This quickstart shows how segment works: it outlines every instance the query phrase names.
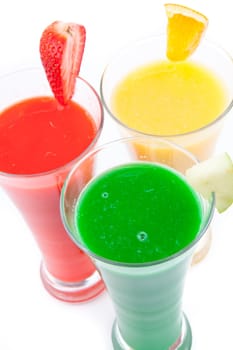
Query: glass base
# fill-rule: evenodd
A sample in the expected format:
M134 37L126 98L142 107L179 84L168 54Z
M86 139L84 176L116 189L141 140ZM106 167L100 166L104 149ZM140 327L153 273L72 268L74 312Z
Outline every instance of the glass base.
M65 302L76 303L85 302L97 297L100 293L104 291L105 286L98 272L96 271L89 277L83 281L68 283L70 282L64 282L53 277L47 270L44 264L42 262L40 270L40 274L42 282L46 290L54 297L60 300Z
M176 342L170 346L167 350L190 350L192 345L192 334L190 325L188 320L184 314L183 313L182 328L182 332L180 336ZM112 332L112 342L114 350L137 350L132 348L124 341L124 340L121 335L117 324L115 320L113 325ZM154 348L150 350L156 350L156 348L152 347Z

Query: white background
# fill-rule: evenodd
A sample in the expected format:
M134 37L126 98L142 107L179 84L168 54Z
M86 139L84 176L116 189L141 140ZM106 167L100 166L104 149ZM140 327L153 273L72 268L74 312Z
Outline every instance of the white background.
M0 192L0 350L95 350L112 350L110 335L114 312L111 302L106 292L93 301L81 305L68 304L55 300L43 289L39 276L40 253L29 231L20 215L2 192ZM131 41L151 34L165 31L166 21L163 1L157 0L73 0L56 1L6 0L1 2L0 13L0 73L29 64L40 64L38 51L40 34L45 27L54 20L72 21L86 25L87 32L87 42L80 75L91 83L99 92L99 80L105 65L118 48L126 45ZM233 257L232 253L233 235L233 207L229 210L221 215L216 214L213 224L213 240L211 250L207 258L200 264L190 269L188 274L184 297L184 308L192 326L194 341L193 350L219 350L232 349L233 281ZM211 0L195 0L182 2L205 13L210 21L207 36L218 42L233 55L233 43L232 36L233 28L231 4L230 0L215 1ZM226 124L218 144L217 151L225 150L231 153L233 124L232 117L227 119ZM100 142L119 137L107 115L104 130Z

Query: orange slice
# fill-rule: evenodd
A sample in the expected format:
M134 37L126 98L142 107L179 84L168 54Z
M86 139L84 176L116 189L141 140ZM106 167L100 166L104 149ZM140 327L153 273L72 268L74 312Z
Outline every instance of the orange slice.
M192 9L182 5L174 4L164 4L168 20L167 27L167 56L170 60L174 61L178 61L183 60L189 57L195 50L198 46L205 31L208 25L208 21L207 17L200 13Z

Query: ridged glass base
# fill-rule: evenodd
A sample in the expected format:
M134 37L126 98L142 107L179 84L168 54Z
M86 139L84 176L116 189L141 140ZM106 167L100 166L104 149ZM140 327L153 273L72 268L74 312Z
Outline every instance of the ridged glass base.
M167 350L189 350L191 349L192 341L192 334L190 325L185 315L183 313L182 328L182 332L180 336L175 343L170 346ZM136 350L132 348L124 341L124 340L121 335L117 324L115 320L113 325L112 332L112 342L114 350ZM162 349L157 349L155 344L155 347L149 350L160 350Z
M54 297L65 302L76 303L88 301L94 298L100 294L106 288L98 272L96 271L89 277L83 281L75 282L70 283L61 281L55 278L48 272L43 263L41 264L40 273L42 282L46 290Z

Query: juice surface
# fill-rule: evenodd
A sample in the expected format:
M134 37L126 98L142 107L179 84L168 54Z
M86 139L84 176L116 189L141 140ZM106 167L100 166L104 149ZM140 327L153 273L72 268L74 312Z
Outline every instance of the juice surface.
M227 92L221 80L214 73L203 66L190 61L172 62L164 60L140 67L126 76L116 87L112 97L112 110L115 116L126 125L141 132L157 135L173 135L186 133L200 128L208 124L214 120L224 111L227 106Z
M61 166L74 159L84 151L92 141L96 133L96 127L90 115L79 105L71 101L64 107L59 106L54 98L50 97L37 97L25 100L11 106L0 113L0 171L16 174L28 174L39 173L51 170Z
M76 223L81 240L88 249L100 256L116 261L135 263L148 262L165 258L179 251L190 243L197 235L201 220L201 207L197 195L181 176L168 168L150 163L134 163L111 169L93 180L87 187L81 195L79 203L76 209Z

